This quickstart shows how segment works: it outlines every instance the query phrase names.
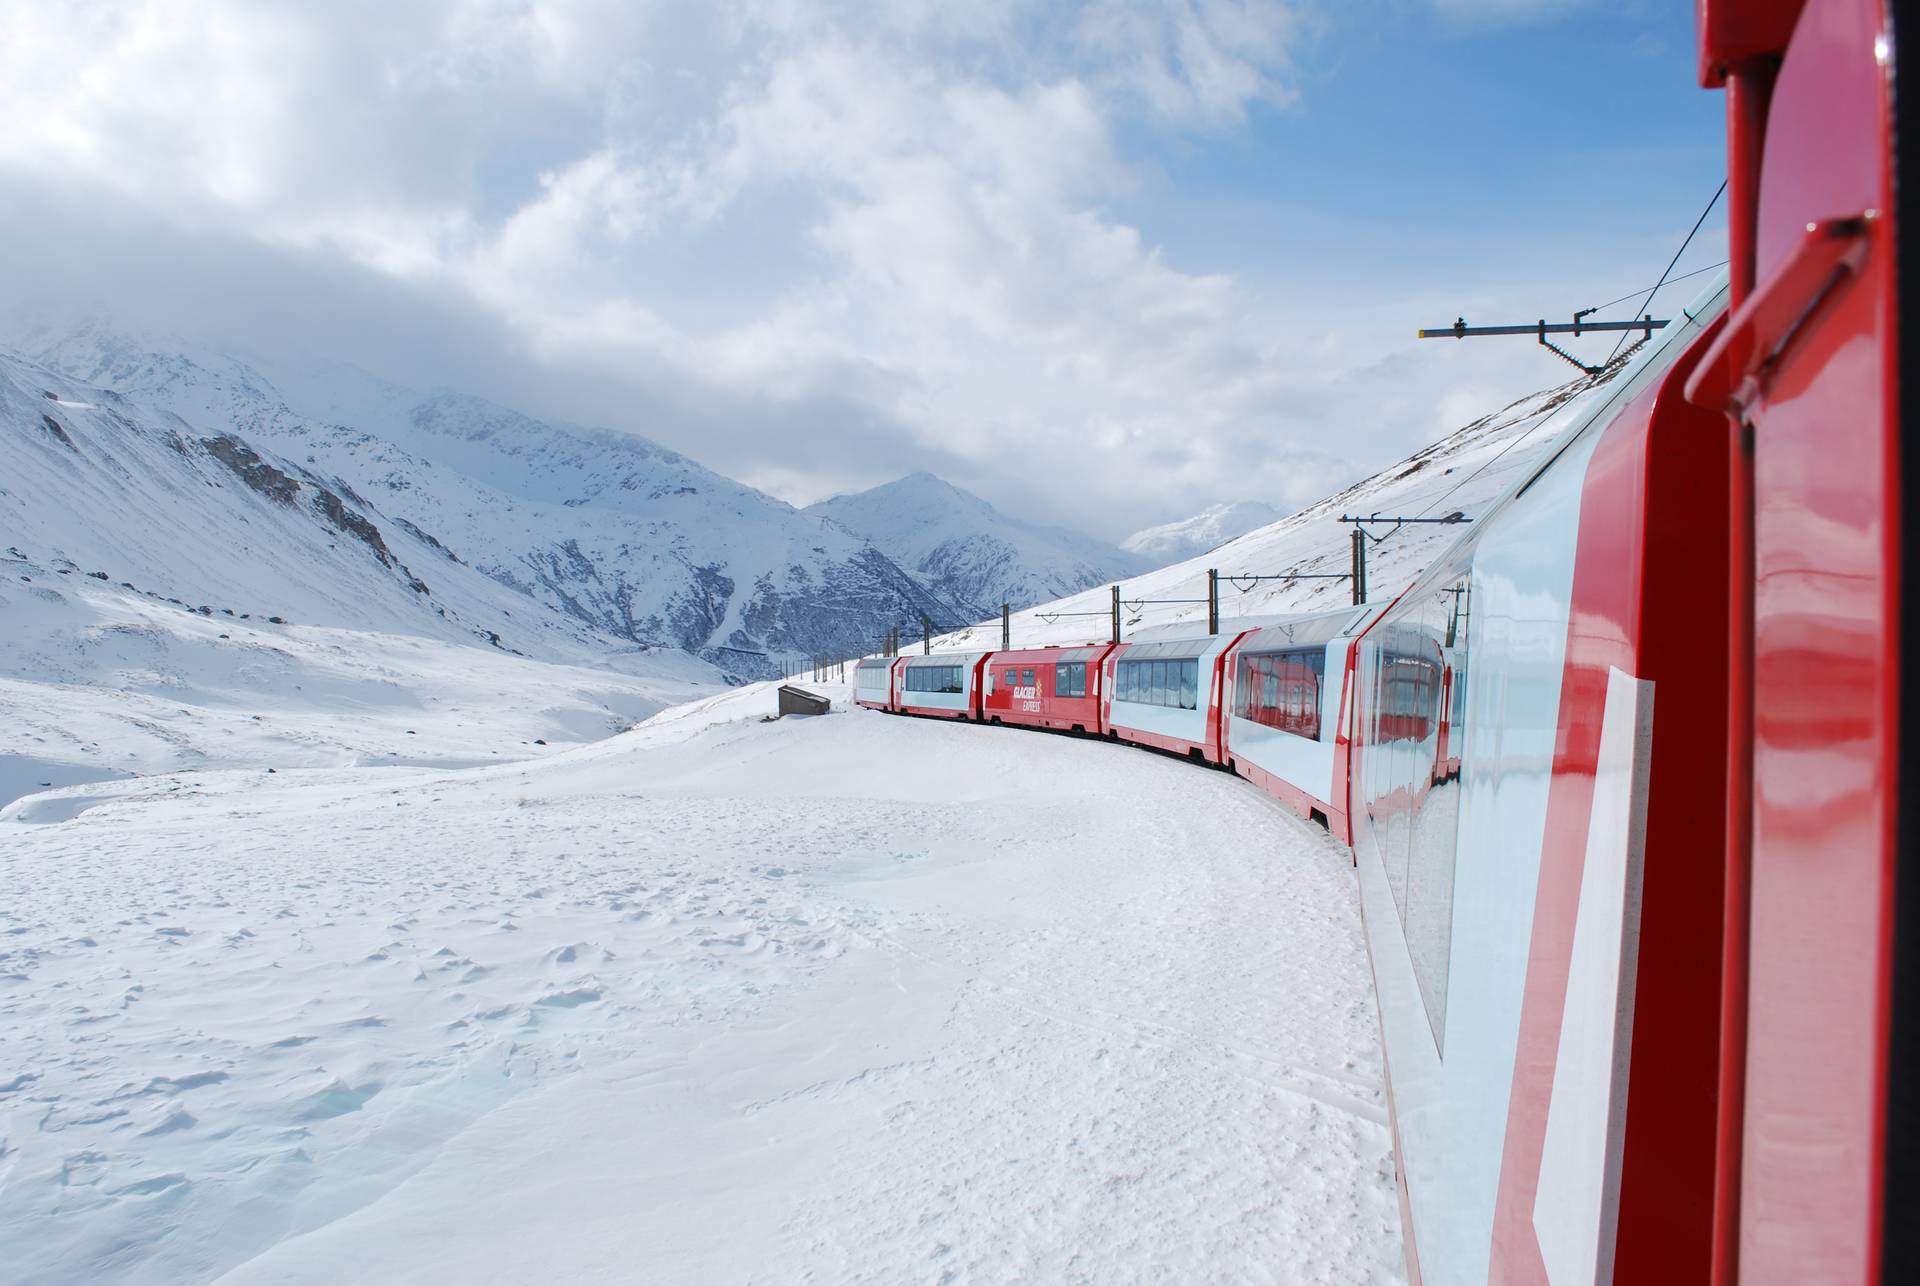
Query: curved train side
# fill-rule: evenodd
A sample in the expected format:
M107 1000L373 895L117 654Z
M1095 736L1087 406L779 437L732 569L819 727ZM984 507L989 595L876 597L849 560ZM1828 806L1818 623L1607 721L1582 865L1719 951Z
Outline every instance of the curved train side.
M1899 498L1920 485L1898 373L1920 348L1897 324L1920 273L1903 267L1897 184L1920 149L1920 95L1895 96L1897 6L1870 0L1700 0L1701 80L1728 93L1730 262L1725 272L1581 410L1536 467L1392 603L1234 625L1220 635L1174 626L1121 643L862 661L855 700L868 708L1100 735L1232 770L1350 845L1379 1007L1409 1268L1419 1283L1896 1282L1920 1280L1920 1223L1914 1221L1920 1091L1907 1063L1920 1044L1920 811L1901 798L1902 747L1920 726L1920 685L1903 685L1906 622L1920 613L1899 567L1920 538Z

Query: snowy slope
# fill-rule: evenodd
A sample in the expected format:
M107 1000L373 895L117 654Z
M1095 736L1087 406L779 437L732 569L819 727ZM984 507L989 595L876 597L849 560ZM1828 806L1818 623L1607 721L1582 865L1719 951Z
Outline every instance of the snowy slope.
M10 559L35 564L48 576L63 568L164 600L238 619L273 617L346 627L406 631L563 660L586 660L633 648L569 617L550 612L458 559L443 545L372 507L353 490L229 431L205 434L187 423L0 354L0 534Z
M1243 501L1216 505L1188 518L1139 530L1121 542L1121 548L1142 557L1155 567L1164 566L1200 555L1228 541L1281 520L1289 515L1277 506L1255 501Z
M201 773L59 790L0 809L0 1197L0 1240L9 1282L1044 1281L1402 1281L1395 1184L1365 952L1345 853L1243 782L1114 745L853 713L761 724L772 693L759 686L675 711L624 736L533 763L455 771L400 768Z
M533 744L600 738L666 706L725 686L723 673L675 648L642 648L549 608L464 563L428 536L370 506L352 490L230 433L206 436L184 422L10 358L0 357L0 801L47 781L198 766L336 764L365 760L473 762L541 753ZM415 728L424 710L461 713L438 723L444 737Z
M1623 367L1618 363L1601 377L1588 377L1526 397L1467 426L1410 458L1276 523L1241 536L1199 556L1121 582L1123 637L1141 629L1190 622L1205 630L1207 570L1219 570L1222 619L1298 613L1340 606L1352 600L1349 581L1286 579L1310 574L1341 575L1350 572L1350 526L1337 521L1341 515L1444 516L1457 513L1469 518L1487 508L1543 460L1561 435L1574 427ZM1382 522L1369 526L1368 600L1388 601L1404 589L1462 530L1446 524L1403 526ZM1110 595L1105 587L1027 609L1013 618L1014 646L1077 643L1108 638ZM997 618L938 638L935 647L998 647L1001 626ZM1199 602L1157 603L1152 600L1195 600Z
M402 633L211 616L77 574L0 556L0 806L46 785L193 769L399 764L457 765L521 760L616 733L676 702L730 688L714 669L679 651L593 658L591 664L539 661L487 645L416 632Z
M299 463L431 536L475 568L590 627L638 645L684 648L737 675L766 677L788 659L863 649L889 625L919 617L953 620L957 610L861 537L705 469L692 461L633 435L538 421L465 394L406 390L347 366L226 355L177 340L139 339L92 323L30 332L18 342L36 360L80 381L111 388L136 403L164 408L206 435L231 432Z
M823 516L864 536L925 579L931 587L973 618L998 611L1003 602L1021 608L1145 570L1155 564L1077 532L1011 519L980 498L927 473L919 472L867 491L834 497L807 507L806 513Z

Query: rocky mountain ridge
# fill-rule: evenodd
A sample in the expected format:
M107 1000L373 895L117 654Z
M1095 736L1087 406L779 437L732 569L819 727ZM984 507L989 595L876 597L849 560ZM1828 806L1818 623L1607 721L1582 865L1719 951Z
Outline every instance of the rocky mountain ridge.
M141 342L95 324L31 335L8 366L20 388L35 386L34 367L68 384L75 399L113 398L121 432L204 444L240 478L265 468L334 496L335 526L366 524L376 539L433 551L410 558L453 559L517 594L622 648L682 649L741 679L767 677L804 656L865 650L891 625L966 618L969 610L900 567L867 538L723 477L676 453L633 435L540 421L468 394L410 390L339 364L278 369L177 343ZM64 542L63 519L0 513L8 530L49 549ZM74 487L72 516L83 518L97 505ZM175 578L182 598L206 594L186 578ZM165 537L127 531L128 542L151 544Z
M1022 521L999 512L985 500L926 472L918 472L860 493L833 497L808 507L804 512L826 517L872 541L921 578L930 591L951 600L969 620L997 615L1003 603L1018 609L1139 573L1154 565L1148 560L1071 530Z

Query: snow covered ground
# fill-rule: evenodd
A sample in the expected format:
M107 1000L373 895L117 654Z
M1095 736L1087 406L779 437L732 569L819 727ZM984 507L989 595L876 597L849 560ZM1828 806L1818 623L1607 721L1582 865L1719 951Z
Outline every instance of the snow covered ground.
M1346 854L1236 778L1111 744L851 711L764 724L765 684L670 710L629 733L522 762L474 767L234 768L79 785L23 797L0 817L0 1265L0 1278L25 1282L1233 1280L1342 1283L1401 1280L1396 1199L1371 990Z
M603 738L689 697L729 690L717 670L676 649L580 654L580 664L543 661L451 637L210 616L76 573L0 556L0 806L43 785L188 769L414 764L453 766L518 760Z

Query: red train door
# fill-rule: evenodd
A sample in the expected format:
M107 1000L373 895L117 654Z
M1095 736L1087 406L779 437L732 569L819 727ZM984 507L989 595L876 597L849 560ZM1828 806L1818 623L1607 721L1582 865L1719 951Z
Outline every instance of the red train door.
M1912 924L1896 924L1897 829L1913 825L1899 802L1901 588L1898 567L1907 536L1899 485L1914 466L1900 452L1898 303L1902 292L1892 139L1894 48L1881 0L1703 0L1700 16L1704 78L1728 85L1734 313L1688 387L1692 400L1729 411L1735 467L1734 619L1729 650L1732 700L1728 986L1724 999L1721 1155L1716 1280L1722 1283L1914 1281L1912 1210L1887 1221L1890 1205L1912 1201L1913 1148L1894 1148L1914 1090L1889 1078L1896 953L1912 949Z

